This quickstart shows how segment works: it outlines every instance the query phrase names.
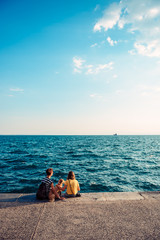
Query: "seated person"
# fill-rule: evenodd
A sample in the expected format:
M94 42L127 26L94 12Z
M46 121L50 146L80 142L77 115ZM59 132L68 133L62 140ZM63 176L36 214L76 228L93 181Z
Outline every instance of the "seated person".
M63 191L66 189L67 189L66 194L65 192L64 197L78 197L82 196L77 192L80 191L80 187L78 182L75 178L75 175L73 171L70 171L68 174L67 180L64 183L64 187L61 188L62 192Z
M62 190L61 190L64 180L62 179L61 178L58 182L58 184L56 184L55 189L59 195L60 197L61 195Z
M43 179L42 180L39 188L36 195L38 199L42 199L40 200L46 199L50 199L48 200L52 201L56 199L58 199L63 200L64 198L60 196L59 195L56 190L51 179L50 179L53 174L53 169L51 168L47 169L46 172L47 176Z

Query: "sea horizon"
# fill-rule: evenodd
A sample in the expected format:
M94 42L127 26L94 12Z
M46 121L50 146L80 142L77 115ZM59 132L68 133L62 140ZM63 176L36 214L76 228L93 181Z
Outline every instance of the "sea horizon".
M115 136L115 134L115 133L111 134L0 134L0 136ZM160 134L117 134L116 136L160 136Z

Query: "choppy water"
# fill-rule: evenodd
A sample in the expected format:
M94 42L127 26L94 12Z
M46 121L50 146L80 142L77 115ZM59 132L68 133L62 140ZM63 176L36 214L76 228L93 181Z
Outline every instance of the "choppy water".
M61 178L66 179L69 171L71 170L75 172L76 177L80 184L81 192L98 192L131 191L155 191L160 190L160 136L0 136L0 192L23 192L27 193L36 191L41 179L45 176L45 170L51 166L54 170L54 174L52 178L55 184Z

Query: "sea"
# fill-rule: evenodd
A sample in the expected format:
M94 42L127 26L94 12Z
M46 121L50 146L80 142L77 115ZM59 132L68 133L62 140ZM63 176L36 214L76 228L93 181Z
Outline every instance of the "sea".
M66 180L69 171L74 171L76 178L80 184L81 192L120 192L143 191L160 191L160 135L151 136L111 135L105 135L67 136L61 136L19 135L0 135L0 193L35 193L41 181L46 175L46 168L53 168L53 172L52 180L55 185L61 177Z

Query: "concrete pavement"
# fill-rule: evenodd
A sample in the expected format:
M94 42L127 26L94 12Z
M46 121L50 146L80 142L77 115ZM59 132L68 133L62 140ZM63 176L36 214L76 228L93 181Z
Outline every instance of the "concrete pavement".
M116 192L114 193L83 193L81 198L67 199L64 201L51 202L43 201L37 201L34 194L0 194L0 240L8 239L29 240L33 239L38 240L52 239L56 240L61 239L69 239L100 240L98 239L119 240L121 239L126 240L147 240L160 240L160 192L148 192L136 193L126 192L120 193Z

